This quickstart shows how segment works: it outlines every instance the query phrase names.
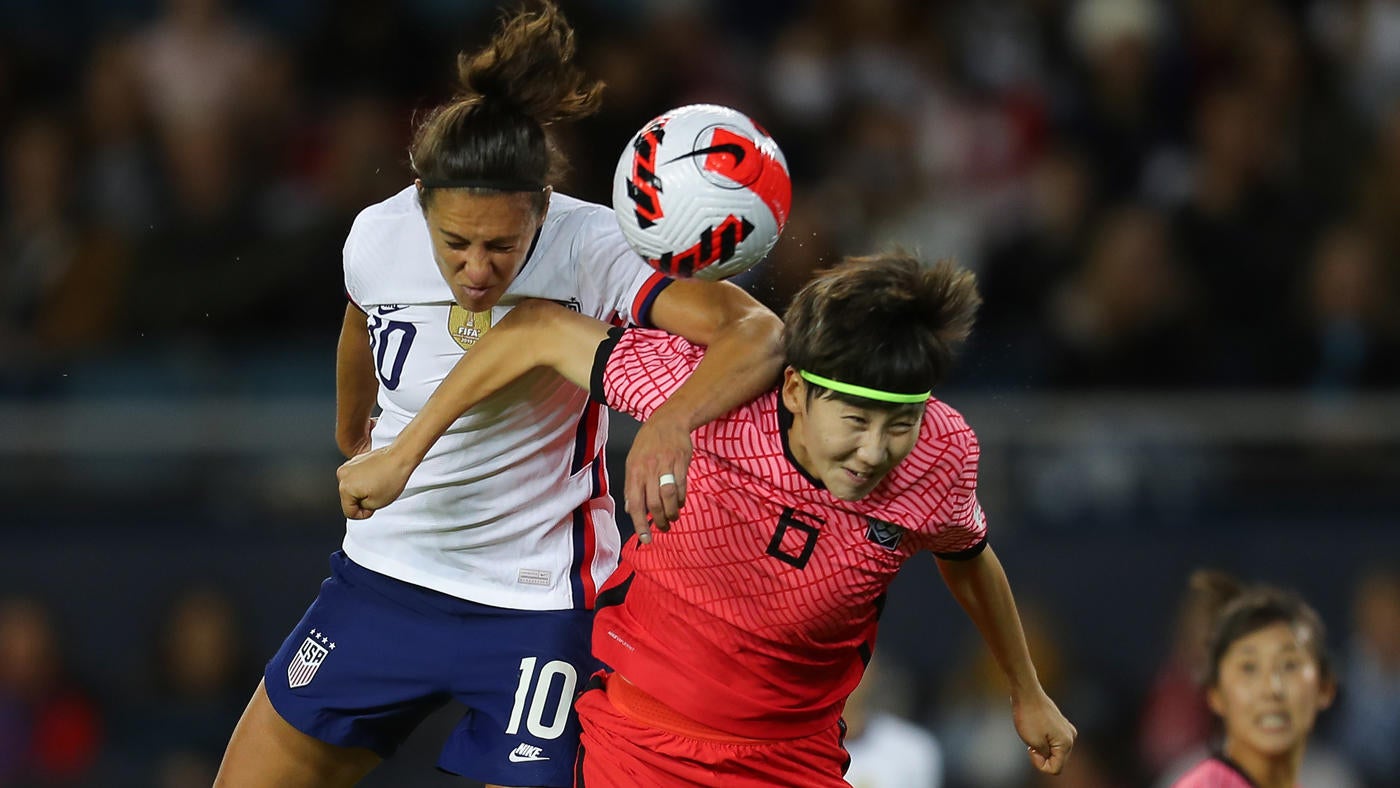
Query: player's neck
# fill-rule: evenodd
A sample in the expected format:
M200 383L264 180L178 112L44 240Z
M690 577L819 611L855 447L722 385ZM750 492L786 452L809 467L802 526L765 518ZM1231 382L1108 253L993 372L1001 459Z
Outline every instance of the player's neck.
M1295 788L1303 756L1303 747L1301 743L1287 754L1280 756L1271 756L1245 746L1235 744L1227 740L1223 753L1246 774L1258 788Z
M815 476L810 452L802 438L802 433L796 422L800 420L800 416L786 432L786 441L793 461L809 476Z
M815 486L821 488L825 485L813 474L810 453L802 439L800 426L801 418L786 407L780 394L777 401L777 420L785 456L793 466L807 478Z

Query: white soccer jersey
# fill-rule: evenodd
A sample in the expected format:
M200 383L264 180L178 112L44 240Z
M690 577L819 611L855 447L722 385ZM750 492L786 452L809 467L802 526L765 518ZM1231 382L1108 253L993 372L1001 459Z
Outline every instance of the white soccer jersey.
M356 563L394 578L492 606L535 610L591 608L597 588L615 567L620 545L604 465L607 409L589 401L587 394L552 371L535 370L473 408L448 429L413 473L401 497L366 520L348 520L344 551ZM372 435L375 448L391 443L476 339L523 298L548 298L604 321L646 324L651 302L669 280L649 268L626 244L610 209L555 193L538 237L519 274L490 313L469 313L455 303L435 264L426 225L413 186L359 213L344 247L345 286L350 299L366 313L382 412Z

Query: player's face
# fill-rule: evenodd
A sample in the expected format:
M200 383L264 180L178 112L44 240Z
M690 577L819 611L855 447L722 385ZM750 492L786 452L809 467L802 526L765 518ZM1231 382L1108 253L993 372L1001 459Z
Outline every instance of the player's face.
M535 210L531 194L517 193L476 194L463 190L438 190L429 202L425 215L432 242L435 260L444 279L450 287L455 301L464 309L474 312L486 311L495 305L523 266L532 241L544 218L544 212Z
M890 471L911 452L916 442L924 409L923 404L904 406L893 409L856 407L838 399L821 396L807 397L808 383L788 367L782 392L784 403L794 416L793 426L789 434L789 446L796 461L810 474L822 482L833 496L842 500L857 500L869 494Z
M1287 757L1304 745L1319 711L1329 705L1333 696L1333 687L1322 678L1317 661L1308 647L1309 631L1280 622L1247 635L1230 645L1221 659L1217 685L1208 691L1209 706L1223 719L1226 735L1226 754L1243 763Z

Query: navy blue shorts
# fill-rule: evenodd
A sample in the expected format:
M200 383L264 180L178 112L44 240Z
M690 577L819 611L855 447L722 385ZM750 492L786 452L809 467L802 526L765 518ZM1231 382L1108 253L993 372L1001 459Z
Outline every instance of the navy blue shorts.
M454 697L469 707L442 750L438 764L441 769L492 784L570 787L580 728L572 704L584 681L599 666L589 653L592 611L522 611L481 605L390 578L355 564L339 551L331 556L331 576L323 582L317 598L265 669L265 688L276 711L293 726L315 738L339 746L368 748L388 758L424 718Z

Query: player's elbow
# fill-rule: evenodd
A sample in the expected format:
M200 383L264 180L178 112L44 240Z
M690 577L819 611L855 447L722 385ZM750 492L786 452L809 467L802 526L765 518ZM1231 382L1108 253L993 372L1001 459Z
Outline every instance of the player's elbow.
M780 347L783 328L783 323L780 317L767 308L757 305L757 307L746 312L740 321L747 335L751 336L754 340L775 348Z
M780 317L746 293L730 283L721 283L722 287L717 289L716 309L711 312L713 319L708 331L714 339L732 337L757 347L768 347L777 348L780 342L783 325Z
M773 369L774 373L781 368L783 323L779 317L764 307L759 306L755 309L748 310L717 332L715 340L728 340L728 346L744 348L752 361Z

